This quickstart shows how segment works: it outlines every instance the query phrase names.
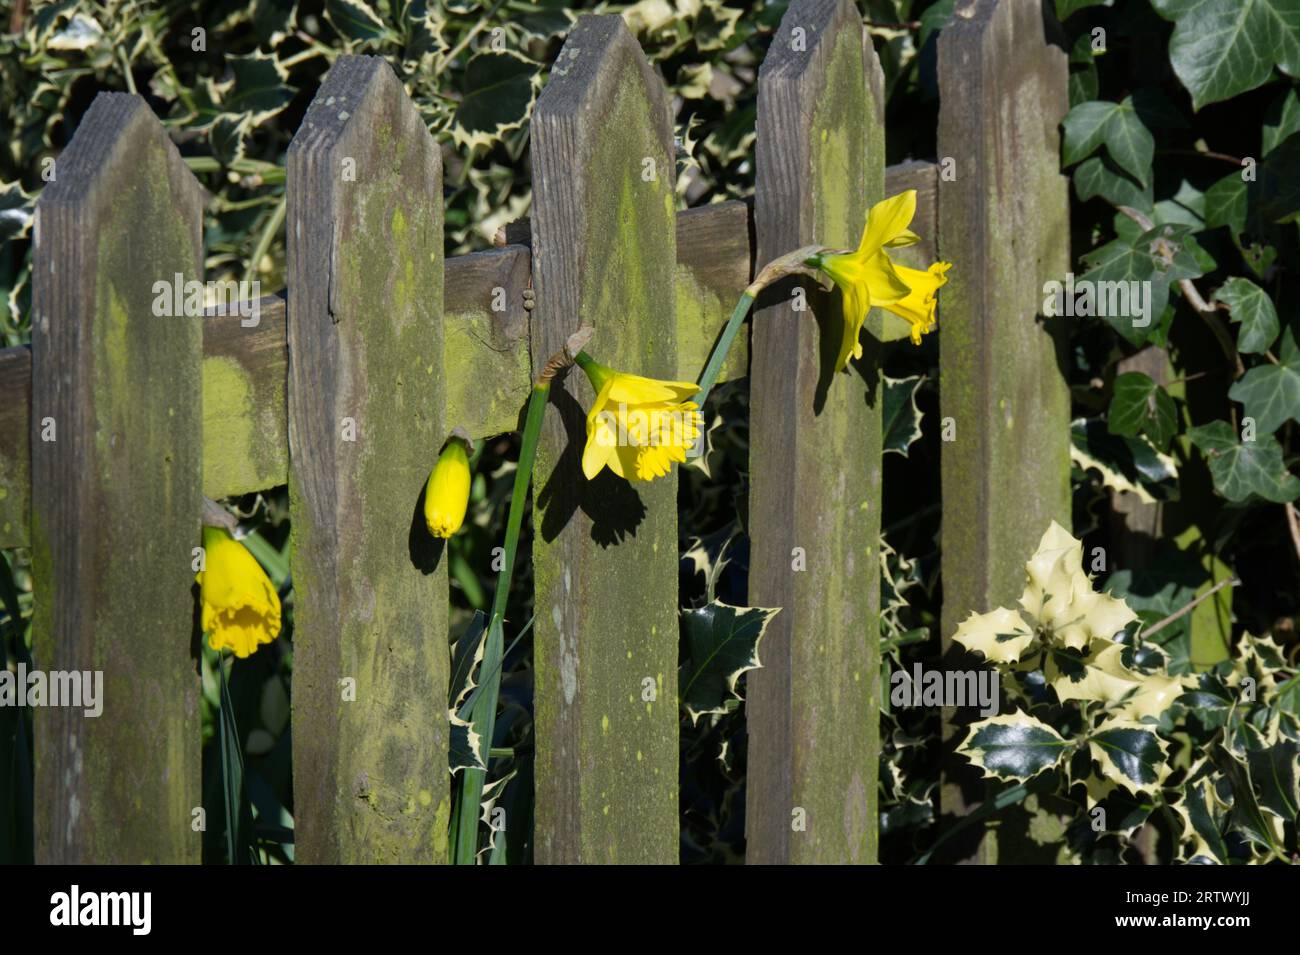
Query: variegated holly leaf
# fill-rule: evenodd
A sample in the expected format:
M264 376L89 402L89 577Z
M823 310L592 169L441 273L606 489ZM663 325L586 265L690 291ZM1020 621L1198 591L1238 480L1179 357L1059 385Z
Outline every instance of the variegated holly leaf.
M1246 766L1223 747L1215 745L1211 753L1211 758L1215 766L1226 780L1232 794L1232 804L1229 827L1243 835L1246 839L1268 850L1276 848L1276 836L1273 825L1263 812L1252 788Z
M1157 720L1184 692L1185 686L1179 679L1159 674L1145 674L1134 671L1123 664L1125 645L1102 640L1094 642L1088 654L1082 656L1066 650L1054 649L1048 654L1045 666L1045 677L1063 703L1071 700L1115 704L1113 714L1137 723Z
M475 673L482 663L486 643L483 638L487 623L487 616L481 611L476 610L467 628L454 645L448 684L449 699L448 704L453 710L459 710L476 686Z
M30 228L33 218L35 203L35 197L28 195L22 188L20 183L8 183L0 182L0 243L25 236Z
M481 738L474 730L472 724L459 716L456 710L448 708L450 727L449 765L452 776L466 768L486 770L486 766L480 756Z
M1036 641L1033 630L1016 611L997 607L994 611L982 614L972 612L959 626L953 639L968 650L979 651L991 662L1007 664L1019 661L1022 654Z
M517 53L503 50L480 53L470 60L465 69L461 102L455 112L452 134L457 144L472 149L495 142L505 131L519 128L528 119L535 99L538 65Z
M1300 745L1290 740L1279 740L1263 748L1246 753L1247 768L1253 788L1262 809L1272 812L1286 823L1294 823L1300 810L1300 786L1297 775L1297 760L1300 756Z
M907 456L908 447L922 436L921 424L922 414L916 403L916 394L925 380L924 376L918 375L896 380L884 375L884 394L882 414L882 453L892 452Z
M1181 819L1184 827L1181 842L1191 840L1193 844L1190 853L1180 853L1180 861L1195 861L1199 859L1225 864L1229 864L1230 856L1224 837L1222 812L1218 812L1208 793L1212 783L1206 778L1184 786L1183 799L1172 808Z
M1170 773L1165 746L1151 727L1120 717L1109 719L1088 737L1089 749L1105 777L1134 792L1159 786Z
M1083 471L1094 470L1098 472L1105 487L1115 491L1132 493L1143 503L1153 503L1176 496L1178 471L1176 460L1158 451L1146 438L1111 434L1106 422L1098 418L1090 419L1079 418L1071 423L1071 463Z
M967 737L957 749L988 776L1009 781L1024 781L1058 765L1072 745L1048 725L1022 711L990 718L973 724Z
M694 724L704 714L725 712L728 703L741 700L735 689L737 680L744 672L762 666L757 649L767 625L781 608L760 608L736 607L714 600L705 606L681 613L687 654L679 673L680 702Z

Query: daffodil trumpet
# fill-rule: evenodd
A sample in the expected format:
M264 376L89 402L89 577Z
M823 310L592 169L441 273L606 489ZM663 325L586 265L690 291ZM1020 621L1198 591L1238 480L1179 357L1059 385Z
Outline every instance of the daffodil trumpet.
M204 526L203 531L203 565L195 576L200 588L202 630L208 635L209 645L214 651L231 650L237 658L245 658L276 638L281 628L281 606L278 594L262 567L243 544L236 540L224 527Z

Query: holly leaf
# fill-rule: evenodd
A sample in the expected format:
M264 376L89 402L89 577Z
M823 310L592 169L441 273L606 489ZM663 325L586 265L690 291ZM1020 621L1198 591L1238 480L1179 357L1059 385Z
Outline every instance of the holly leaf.
M529 117L536 95L537 64L511 51L492 51L475 55L466 66L463 83L463 97L455 113L452 134L457 143L470 148L495 142L503 132L519 128Z
M919 375L900 379L884 378L884 394L882 416L882 453L892 452L907 456L908 449L922 434L920 423L922 414L916 404L916 394L926 377Z
M1091 754L1100 766L1104 777L1113 781L1133 792L1150 789L1161 784L1170 772L1163 743L1151 728L1126 718L1121 717L1108 720L1089 737L1088 743Z
M1291 77L1300 74L1300 3L1295 0L1152 0L1152 5L1162 17L1175 23L1168 53L1175 73L1192 96L1194 110L1256 88L1269 80L1275 65Z
M1191 858L1203 857L1226 865L1229 861L1229 852L1219 823L1212 812L1207 790L1210 785L1208 780L1203 779L1185 787L1183 799L1174 809L1184 820L1184 839L1191 837L1195 842Z
M1280 330L1278 316L1272 300L1264 290L1247 278L1235 277L1225 282L1217 292L1215 297L1229 308L1231 320L1241 325L1238 335L1238 352L1258 354L1264 352L1272 345Z
M715 600L705 606L682 612L682 624L688 654L679 671L680 702L694 724L702 715L725 713L728 702L740 700L735 688L738 678L746 671L760 667L758 645L768 624L781 608L734 607Z
M1283 335L1278 364L1266 363L1251 369L1229 389L1228 397L1243 404L1246 415L1254 419L1258 435L1272 435L1288 420L1300 421L1300 351L1289 328Z
M1016 611L1003 608L998 608L987 613L981 614L973 612L960 624L953 639L970 651L980 651L989 661L999 663L1016 663L1022 654L1034 641L1033 630Z
M974 764L984 770L985 775L1008 781L1025 781L1058 764L1072 745L1044 723L1025 713L1017 712L983 720L972 725L968 737L957 749Z
M1261 749L1247 753L1247 768L1254 791L1262 808L1275 814L1288 823L1294 823L1300 808L1300 786L1298 782L1296 765L1300 750L1300 745L1291 740L1283 740Z
M1300 496L1300 480L1288 472L1284 464L1281 447L1271 434L1259 434L1254 441L1240 442L1228 422L1216 421L1191 429L1188 433L1189 438L1205 455L1217 492L1233 503L1242 503L1255 496L1277 503L1289 502Z
M1127 97L1120 103L1094 100L1082 103L1069 110L1063 121L1062 163L1068 166L1087 158L1104 144L1112 159L1144 188L1150 184L1151 165L1154 153L1154 139L1138 114L1131 97Z
M1108 418L1108 429L1114 435L1135 436L1140 433L1145 433L1160 450L1167 451L1171 440L1178 428L1176 409L1173 400L1161 386L1148 376L1139 372L1128 372L1116 377Z

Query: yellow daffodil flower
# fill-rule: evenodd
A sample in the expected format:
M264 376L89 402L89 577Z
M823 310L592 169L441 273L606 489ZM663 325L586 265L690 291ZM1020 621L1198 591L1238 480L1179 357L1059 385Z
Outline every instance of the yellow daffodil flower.
M576 359L587 375L597 395L587 417L587 441L582 460L584 474L591 480L606 466L617 475L631 481L647 481L669 474L672 462L685 463L687 450L693 446L701 430L703 422L696 403L688 400L699 391L695 383L663 381L615 371L597 363L583 352Z
M238 658L247 658L262 645L273 641L281 629L281 606L276 590L258 562L247 549L224 529L206 526L203 530L204 569L197 574L202 603L201 624L213 650L231 649Z
M424 515L429 532L435 537L450 538L462 525L466 512L470 493L471 477L467 452L464 442L459 437L453 437L447 443L429 477L425 492Z
M842 291L844 328L836 365L836 370L843 370L851 358L861 358L863 351L858 337L869 310L873 305L886 308L912 323L912 341L919 344L921 334L930 331L934 324L934 291L945 282L946 263L937 263L925 272L895 264L886 250L914 245L921 238L908 228L915 213L916 190L907 190L875 204L870 211L858 248L852 252L826 253L812 257L808 263L822 269Z
M911 288L908 295L895 303L883 303L882 307L908 321L911 325L911 342L919 346L923 334L929 333L935 327L936 291L946 283L946 274L952 264L940 261L931 264L928 270L924 271L900 265L895 265L896 274Z

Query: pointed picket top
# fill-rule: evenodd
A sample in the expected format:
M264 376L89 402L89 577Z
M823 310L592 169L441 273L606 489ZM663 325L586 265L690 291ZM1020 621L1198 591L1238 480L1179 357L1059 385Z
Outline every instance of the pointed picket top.
M192 651L194 569L202 497L201 314L171 314L170 303L187 297L184 286L202 280L202 191L146 102L133 94L99 94L53 168L53 177L37 205L33 271L31 463L33 564L37 596L33 625L33 652L42 669L102 673L101 712L91 717L80 707L51 707L36 720L36 859L56 863L198 862L202 835L190 825L201 800L198 713L199 691Z
M575 369L553 386L535 471L535 527L536 801L534 846L538 862L674 862L678 859L676 674L678 661L676 473L635 486L606 470L589 482L579 466L586 437L585 414L594 396L583 374ZM676 377L674 158L668 96L620 17L582 17L571 31L534 113L531 136L533 191L532 244L536 306L532 314L532 356L535 374L582 323L596 330L586 350L605 365L666 380Z
M443 862L447 857L449 818L447 684L447 584L444 548L425 529L421 507L423 486L452 423L445 422L443 306L443 201L440 151L393 71L381 58L347 56L337 60L308 110L288 153L286 212L289 370L287 390L296 649L293 700L294 742L295 836L300 862Z

